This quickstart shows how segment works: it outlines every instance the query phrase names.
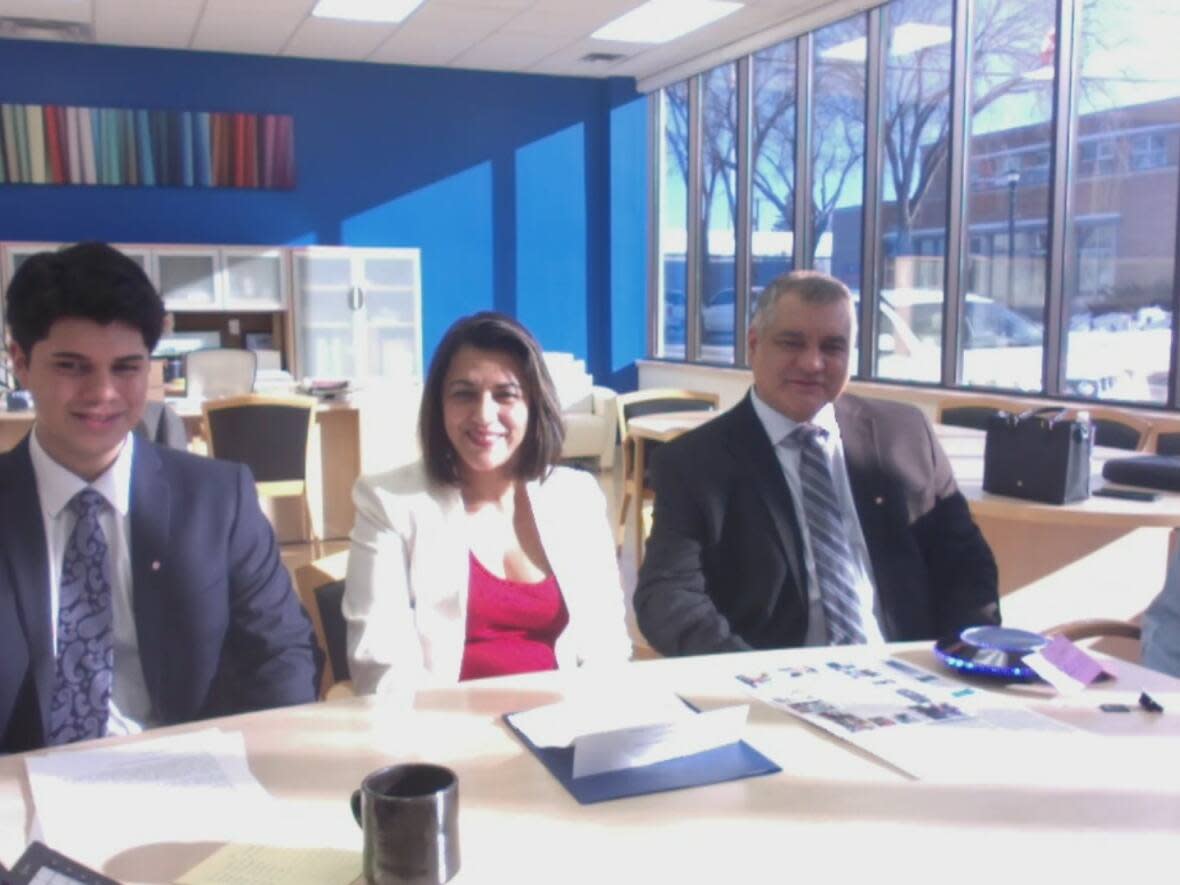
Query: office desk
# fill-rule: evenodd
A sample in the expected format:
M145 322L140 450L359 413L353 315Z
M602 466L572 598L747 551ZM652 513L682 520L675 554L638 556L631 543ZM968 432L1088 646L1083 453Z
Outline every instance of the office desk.
M1140 502L1098 497L1067 505L1049 505L985 493L982 489L984 431L948 425L935 425L936 434L946 451L958 483L1000 566L1000 594L1005 597L1004 620L1038 630L1081 617L1135 618L1161 588L1173 545L1172 531L1180 525L1180 494L1163 492L1156 502ZM641 561L644 542L641 494L646 440L666 442L714 417L715 413L685 412L647 415L628 422L629 435L635 440L635 467L632 494L637 561ZM1101 469L1107 459L1134 454L1123 450L1097 447L1092 458L1092 488L1102 487Z
M322 499L322 522L325 539L346 539L356 518L351 496L352 488L361 471L361 438L359 409L349 402L326 402L317 406L316 423L319 440L312 443L319 446L320 477L312 482ZM7 451L17 444L29 431L35 418L34 411L10 412L0 409L0 451ZM300 533L302 522L299 503L294 500L275 501L272 515L279 541L302 540ZM188 400L167 400L184 421L190 443L203 437L200 403Z
M481 681L420 693L412 713L372 698L348 699L219 720L215 725L244 733L252 771L277 800L285 838L296 844L359 850L361 838L347 806L349 794L366 772L394 762L421 758L451 766L459 773L462 869L455 883L737 883L742 882L995 881L1003 864L1021 864L1019 873L1002 879L1024 883L1051 872L1054 881L1126 881L1137 871L1155 867L1158 875L1143 882L1166 881L1180 835L1180 788L1174 749L1180 742L1180 714L1103 714L1096 704L1125 688L1176 691L1180 682L1114 661L1121 682L1091 690L1082 702L1055 702L1042 687L1016 688L1037 710L1110 738L1102 744L1120 760L1135 749L1145 766L1167 766L1150 782L1103 783L1102 759L1078 758L1077 778L1042 786L919 782L771 707L753 702L744 738L782 765L780 774L580 807L500 722L500 714L558 700L570 689L598 684L589 672L555 672ZM59 848L121 881L171 881L218 846L202 840L201 820L176 819L174 842L141 846L112 816L106 835L101 822ZM796 650L642 662L603 680L606 685L635 684L678 691L704 709L748 700L731 676L763 667L827 659L831 649ZM30 811L21 757L0 758L0 859L11 864L21 849ZM931 653L911 644L893 650L912 662L933 666ZM237 840L258 842L272 821L261 821ZM1077 735L1064 735L1063 753ZM841 658L865 653L844 649ZM947 876L963 864L964 874Z

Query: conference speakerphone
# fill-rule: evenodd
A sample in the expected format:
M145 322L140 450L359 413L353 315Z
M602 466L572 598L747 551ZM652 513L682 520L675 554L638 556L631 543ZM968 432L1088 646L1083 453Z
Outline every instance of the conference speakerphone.
M936 656L946 665L963 673L1013 681L1033 681L1038 678L1035 672L1023 662L1025 656L1039 650L1049 642L1042 634L1017 629L990 625L965 628L958 636L938 640L934 649Z

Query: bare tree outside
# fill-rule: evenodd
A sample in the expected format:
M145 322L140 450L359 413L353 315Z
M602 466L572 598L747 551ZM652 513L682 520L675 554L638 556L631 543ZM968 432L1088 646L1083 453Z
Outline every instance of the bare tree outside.
M1172 329L1180 155L1180 54L1173 49L1180 8L1173 0L1065 0L1082 20L1072 59L1079 76L1071 107L1070 219L1051 219L1055 156L1053 111L1058 94L1057 0L974 0L970 33L953 34L954 0L894 0L881 8L883 68L878 144L879 193L864 195L867 15L855 15L812 33L809 160L811 193L798 194L797 39L782 42L751 55L750 218L736 218L736 83L732 64L701 75L702 176L702 240L692 251L701 258L704 344L732 343L733 231L751 226L751 292L799 262L830 271L859 291L864 200L876 208L880 261L874 270L880 328L875 375L936 382L941 375L942 321L950 186L963 187L964 270L958 341L962 349L959 383L1040 392L1051 229L1062 224L1066 232L1065 394L1158 402L1166 400ZM971 68L956 80L966 88L964 183L948 180L954 40L969 40ZM666 161L687 190L687 90L667 91ZM810 254L799 255L793 222L798 198L806 199ZM1124 353L1118 371L1110 369L1112 346Z

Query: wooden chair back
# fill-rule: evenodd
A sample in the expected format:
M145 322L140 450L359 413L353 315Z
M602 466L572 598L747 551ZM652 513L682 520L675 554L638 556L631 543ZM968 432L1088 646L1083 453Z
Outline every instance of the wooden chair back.
M631 499L631 489L634 482L635 442L628 434L628 423L633 418L654 414L689 411L716 411L719 406L719 396L714 393L668 388L652 388L621 394L616 397L617 418L623 453L623 484L624 492L619 514L619 526L624 526ZM643 487L645 500L651 496L651 490L645 476ZM660 443L648 442L644 451L649 452Z
M300 497L303 503L305 526L316 555L320 552L321 533L316 514L320 509L312 506L309 490L309 477L314 473L312 438L317 401L310 397L284 397L247 394L202 402L204 432L210 457L242 463L251 469L260 496L276 498L285 497Z
M348 551L342 551L300 566L295 571L295 584L300 599L311 620L317 640L325 659L320 688L320 698L327 697L330 690L339 683L349 683L346 687L350 692L346 628L341 608L348 557Z

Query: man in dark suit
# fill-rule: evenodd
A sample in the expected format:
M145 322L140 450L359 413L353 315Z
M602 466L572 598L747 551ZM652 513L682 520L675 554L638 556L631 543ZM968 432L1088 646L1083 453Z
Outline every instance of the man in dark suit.
M655 451L652 461L655 498L653 526L633 599L639 627L657 652L676 655L781 647L937 638L969 625L999 622L996 565L956 485L947 459L924 416L912 406L845 394L854 326L851 295L841 282L816 272L792 272L764 289L748 335L754 387L736 407Z
M259 507L253 482L247 468L161 447L132 432L144 412L150 352L159 337L164 311L161 299L137 264L106 245L88 243L28 258L14 276L7 294L7 317L16 377L33 394L37 415L33 431L12 451L0 455L0 752L12 752L236 712L313 701L316 696L318 664L313 632L279 557L274 535Z

